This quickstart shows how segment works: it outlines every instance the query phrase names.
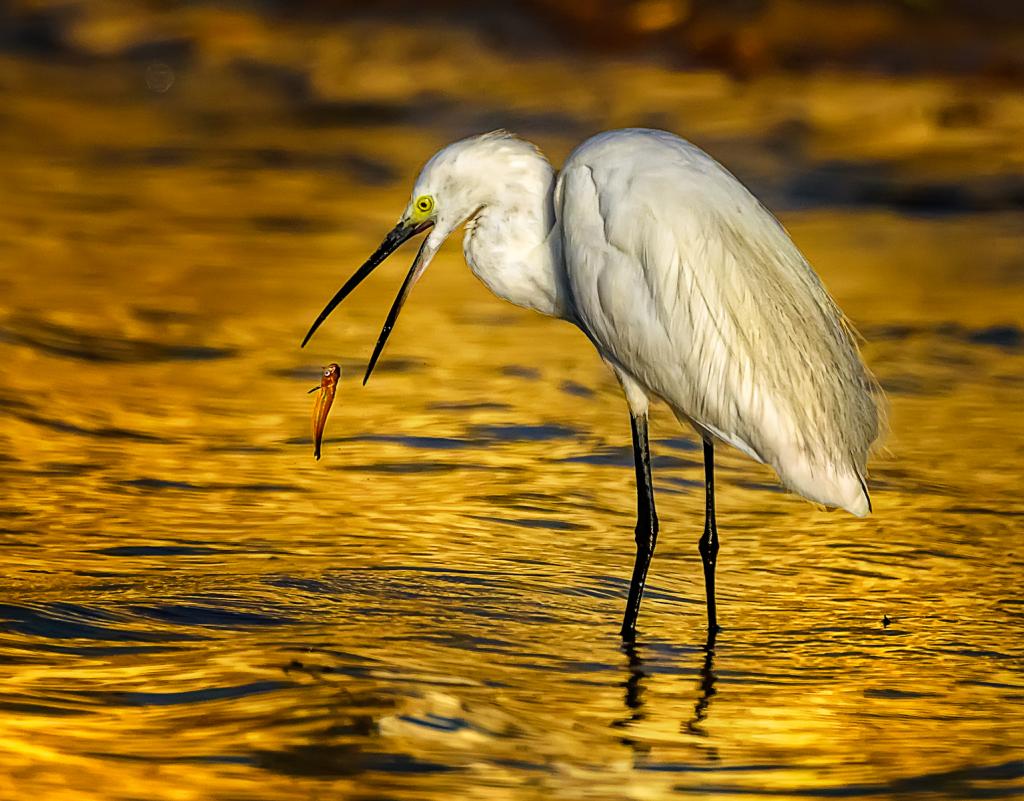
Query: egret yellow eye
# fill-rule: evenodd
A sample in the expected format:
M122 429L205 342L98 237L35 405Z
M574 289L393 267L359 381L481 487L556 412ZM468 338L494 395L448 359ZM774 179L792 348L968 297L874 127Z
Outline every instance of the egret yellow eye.
M423 215L429 214L433 209L434 205L434 201L432 197L424 195L418 198L415 203L415 207L418 214Z

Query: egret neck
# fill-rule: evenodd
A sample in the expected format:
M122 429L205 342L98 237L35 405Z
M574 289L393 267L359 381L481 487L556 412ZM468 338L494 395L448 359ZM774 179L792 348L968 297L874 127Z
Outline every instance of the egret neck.
M508 171L497 179L493 197L479 207L466 223L463 245L465 258L472 272L496 295L518 306L535 310L548 316L567 318L567 284L562 257L561 236L553 205L555 174L549 162L531 147L518 152L504 166Z

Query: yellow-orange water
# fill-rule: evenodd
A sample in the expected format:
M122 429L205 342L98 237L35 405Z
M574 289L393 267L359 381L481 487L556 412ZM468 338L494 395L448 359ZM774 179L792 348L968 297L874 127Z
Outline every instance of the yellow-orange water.
M703 523L700 455L694 438L660 410L652 421L661 534L634 652L623 651L616 635L632 559L633 490L628 420L618 389L582 335L567 326L501 304L478 285L449 246L412 297L372 381L360 387L361 370L412 252L403 249L337 312L304 352L297 345L313 317L399 214L418 163L478 117L407 118L306 125L265 98L179 76L179 96L147 93L139 71L124 65L62 66L4 57L0 138L0 543L4 557L0 583L0 798L137 799L844 797L947 798L1024 796L1024 626L1022 530L1024 216L1018 211L911 216L880 206L794 204L783 220L868 341L864 352L890 393L892 436L872 472L874 517L828 514L778 490L770 473L728 450L719 456L720 636L713 654L704 653L703 590L696 544ZM692 102L691 126L742 159L756 107L777 119L779 100L820 124L856 111L827 99L845 84L731 87L693 77L694 96L671 88L637 99L636 69L625 64L602 73L610 111L567 109L604 128ZM920 132L899 113L947 89L874 85L903 136L867 130L860 156L907 151ZM319 464L309 441L310 389L330 360L346 368ZM944 171L973 140L983 155L1013 128L1000 116L908 169ZM580 133L524 116L557 160ZM546 67L535 64L517 79L526 97ZM748 161L751 176L777 177L778 162Z

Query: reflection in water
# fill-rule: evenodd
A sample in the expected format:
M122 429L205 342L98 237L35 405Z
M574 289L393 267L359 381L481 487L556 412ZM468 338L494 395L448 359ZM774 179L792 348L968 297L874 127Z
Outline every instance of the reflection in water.
M994 177L1024 131L1019 94L990 96L991 117L950 131L935 121L963 92L951 84L837 76L747 81L612 63L582 82L577 61L516 62L443 30L377 29L369 20L363 34L384 46L340 49L383 59L371 69L297 79L275 59L288 31L231 38L230 47L266 46L262 64L236 56L183 58L167 91L153 96L137 59L22 59L0 51L0 364L0 522L1 798L90 799L530 798L815 797L1024 797L1024 670L1020 468L1024 431L1024 342L1019 321L1024 233L1020 211L918 218L857 203L811 207L787 189L837 161L881 190L920 179L919 165L940 157L944 170ZM497 303L464 268L456 246L441 253L370 386L342 388L321 463L309 453L308 383L332 360L358 373L401 276L384 268L351 296L346 314L305 353L296 346L327 291L359 264L425 155L484 121L507 125L506 105L556 157L589 130L657 118L722 157L750 182L799 210L784 221L867 338L866 356L892 396L892 455L872 464L873 518L825 513L776 491L770 472L722 448L719 517L722 533L718 611L728 635L699 649L705 626L700 563L686 535L702 511L699 444L658 408L650 424L662 531L644 602L644 642L621 651L617 635L633 541L632 457L616 384L576 330ZM771 142L779 126L805 131L783 166ZM420 86L444 78L458 101ZM201 4L187 19L205 21L215 5ZM547 108L559 108L559 126L542 123ZM835 173L826 198L844 197Z
M643 670L643 662L640 658L635 640L631 639L624 641L622 648L628 659L628 671L629 675L625 683L625 704L632 713L629 722L643 720L641 695L642 691L641 681L648 675Z
M619 738L621 743L630 747L638 757L650 752L650 746L629 732L632 726L646 718L642 696L644 689L642 683L647 676L643 669L643 661L640 657L635 639L628 639L622 643L622 650L627 658L627 677L624 683L625 695L624 701L627 709L627 717L616 719L611 725L615 728L625 729L626 733Z
M627 659L627 677L623 685L625 692L624 701L628 716L618 718L611 724L613 728L627 730L619 739L623 744L629 746L637 756L648 756L652 750L650 743L637 734L636 725L646 720L650 714L644 699L644 683L652 675L644 670L644 661L640 655L640 646L634 641L624 641L621 647ZM716 694L716 676L714 672L714 657L717 635L710 631L701 652L702 656L699 671L698 699L694 702L692 716L679 725L679 731L705 739L709 736L703 725L707 718L711 700ZM699 746L708 762L716 762L720 759L716 746L709 742L701 742Z
M683 724L683 729L691 734L706 737L707 733L702 725L707 718L711 699L716 693L715 687L716 677L714 671L714 652L717 636L716 631L710 630L703 651L704 656L700 669L700 694L694 706L693 716Z

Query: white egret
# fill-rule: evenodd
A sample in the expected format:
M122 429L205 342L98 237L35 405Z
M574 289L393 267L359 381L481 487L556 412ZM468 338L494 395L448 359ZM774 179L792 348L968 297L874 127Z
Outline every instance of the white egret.
M725 442L774 469L785 486L808 499L862 516L871 510L865 479L868 453L882 426L880 389L862 361L848 322L782 226L736 178L695 145L662 130L627 129L597 134L574 149L559 176L536 147L504 130L471 137L442 148L422 169L398 224L320 313L304 339L303 346L333 309L395 249L412 236L429 230L390 311L363 378L368 379L410 291L446 238L465 223L464 256L471 270L497 297L573 323L585 333L621 383L630 410L637 490L636 558L621 633L625 640L634 639L640 603L659 528L652 483L647 419L650 400L659 398L703 439L707 513L699 547L704 569L709 635L718 631L714 581L719 544L714 505L714 442Z

